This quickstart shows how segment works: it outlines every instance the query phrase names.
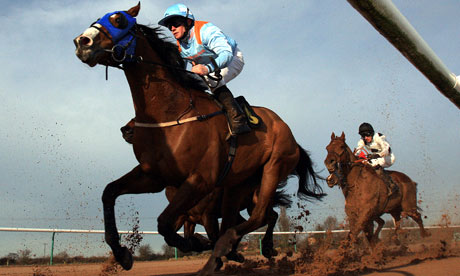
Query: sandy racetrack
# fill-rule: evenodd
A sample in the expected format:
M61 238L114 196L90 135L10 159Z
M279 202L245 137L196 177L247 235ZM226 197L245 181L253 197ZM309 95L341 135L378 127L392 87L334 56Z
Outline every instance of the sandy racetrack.
M369 254L358 249L359 254L353 255L353 250L349 248L328 249L324 250L319 249L314 252L304 252L296 254L281 254L272 262L268 262L261 257L248 257L246 262L242 265L232 262L226 263L223 270L215 275L262 275L266 276L277 275L310 275L314 276L327 275L364 275L375 276L379 275L388 276L424 276L441 275L445 276L460 275L460 242L452 241L448 243L441 240L440 242L415 244L408 247L402 246L384 246L380 249L376 249L374 254ZM129 271L119 271L107 270L107 264L85 264L42 266L20 266L0 267L0 276L6 275L63 276L70 276L93 275L97 276L128 275L144 276L151 275L194 275L204 266L206 259L182 259L178 260L144 262L135 262L133 268Z
M460 275L460 257L452 257L443 259L430 259L407 264L390 266L377 272L353 274L356 275L362 275L375 276L379 275L386 276L431 276L438 275L449 276ZM123 271L115 275L121 275L125 276L132 275L140 276L161 275L195 275L198 270L204 265L205 260L179 260L175 261L137 262L131 271ZM35 274L38 275L55 275L70 276L93 275L100 275L101 268L101 264L84 264L80 265L58 265L51 267L4 267L0 268L0 275L26 275L30 276ZM285 274L288 275L303 275L301 274ZM226 275L220 271L219 275ZM41 274L36 273L41 272Z

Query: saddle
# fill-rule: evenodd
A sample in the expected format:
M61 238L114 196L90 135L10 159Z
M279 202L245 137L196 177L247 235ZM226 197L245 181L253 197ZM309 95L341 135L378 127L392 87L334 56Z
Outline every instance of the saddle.
M261 126L262 122L262 120L255 112L244 97L245 96L239 96L235 98L235 99L245 114L248 122L248 125L253 129L255 129Z
M388 196L390 196L396 193L399 189L398 185L395 183L391 177L391 176L387 171L380 167L375 169L377 170L376 171L377 175L381 177L384 182L387 186L388 190Z

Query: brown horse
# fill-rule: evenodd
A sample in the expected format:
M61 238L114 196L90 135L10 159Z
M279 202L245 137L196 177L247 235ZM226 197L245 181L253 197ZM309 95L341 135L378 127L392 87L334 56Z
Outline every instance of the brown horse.
M204 242L203 248L197 248L199 251L212 249L219 236L218 221L217 219L221 217L220 209L223 192L222 188L216 188L185 214L180 216L175 224L176 233L180 228L184 227L184 238L189 238L195 235L195 230L196 224L200 224L204 226L209 240ZM278 190L275 195L273 201L273 206L267 209L266 220L267 227L265 235L261 242L262 248L262 255L269 259L277 255L277 251L273 247L273 232L279 215L273 209L273 207L282 207L289 208L292 202L283 189L288 182L284 181L278 185ZM261 179L261 175L255 175L248 179L244 185L241 185L242 189L239 195L239 199L240 210L246 209L250 215L258 199L258 185ZM135 120L133 119L120 129L124 138L127 143L132 144L132 138L134 134ZM226 255L227 259L243 263L244 257L236 252L239 243L235 243L233 247L232 251ZM165 195L171 203L178 189L172 186L167 186L165 190ZM246 220L238 213L238 222L243 222ZM296 168L295 173L298 173Z
M123 69L131 90L135 110L136 128L133 138L134 153L139 163L132 171L106 186L102 196L104 214L105 238L118 262L126 269L132 268L132 256L128 249L120 245L114 210L115 201L118 196L126 194L155 193L162 191L167 185L178 188L176 195L158 218L158 230L168 244L184 251L191 251L199 241L193 238L185 239L175 232L174 225L178 218L192 208L214 189L228 158L229 145L226 139L228 129L225 117L217 115L221 111L209 94L205 93L202 84L184 70L184 63L176 46L161 39L157 30L136 23L134 18L141 8L140 4L126 11L108 13L92 25L82 34L74 39L77 58L92 67L98 64L117 67ZM305 157L287 125L271 110L257 106L255 110L263 122L260 128L238 138L239 146L231 169L220 186L224 188L221 211L222 218L221 235L202 274L213 274L216 259L227 254L242 236L260 227L272 202L278 183L282 182L298 165L305 165L299 178L298 197L317 199L324 197L311 164L305 161ZM239 192L246 179L261 172L258 200L248 220L237 225L237 216L240 206L234 202L239 198Z
M424 229L422 219L417 206L417 184L411 180L408 176L400 172L394 171L387 171L398 187L398 191L389 197L387 191L387 186L371 166L360 161L353 153L345 142L345 135L343 131L340 137L332 133L330 143L326 148L328 153L324 162L330 174L327 180L329 188L338 185L342 188L345 199L345 209L350 225L350 237L355 239L362 230L364 232L369 243L373 246L378 238L379 233L385 222L379 217L385 213L388 213L392 215L395 221L396 235L400 228L401 216L405 217L410 216L419 226L422 238L430 234ZM373 221L378 222L378 227L374 233L373 229Z

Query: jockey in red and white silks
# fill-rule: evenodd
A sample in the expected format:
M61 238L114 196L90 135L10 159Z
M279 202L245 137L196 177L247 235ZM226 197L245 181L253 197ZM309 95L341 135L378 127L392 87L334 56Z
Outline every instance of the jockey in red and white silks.
M394 164L395 160L395 156L392 152L390 145L386 139L385 135L379 133L375 133L371 125L367 123L363 123L360 127L359 132L362 138L358 142L357 148L355 149L355 153L358 154L363 150L368 152L367 156L369 159L369 163L374 167L379 166L383 168L387 168Z

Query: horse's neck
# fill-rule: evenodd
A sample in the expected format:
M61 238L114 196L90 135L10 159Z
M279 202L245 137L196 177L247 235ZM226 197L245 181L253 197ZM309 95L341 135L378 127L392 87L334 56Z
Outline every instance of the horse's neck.
M346 198L350 193L352 191L356 188L353 182L349 177L352 172L352 170L356 170L356 166L354 166L354 164L357 159L356 157L351 150L348 145L344 144L346 145L346 149L348 162L347 162L345 170L343 171L345 180L346 182L342 188L343 193Z
M354 163L357 159L357 158L353 153L347 144L346 147L347 153L349 157L350 163Z
M127 79L130 86L137 120L147 122L162 122L176 120L179 115L186 110L189 105L190 99L190 92L178 84L166 67L144 63L138 63L126 66L125 73ZM136 55L141 56L144 60L162 64L158 56L150 47L144 38L138 38L137 41Z

